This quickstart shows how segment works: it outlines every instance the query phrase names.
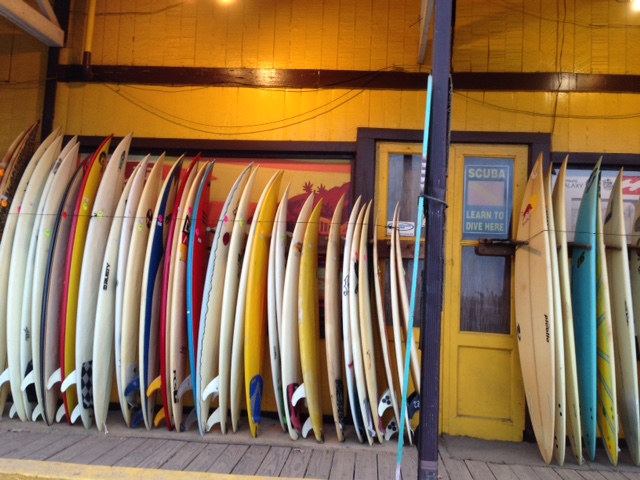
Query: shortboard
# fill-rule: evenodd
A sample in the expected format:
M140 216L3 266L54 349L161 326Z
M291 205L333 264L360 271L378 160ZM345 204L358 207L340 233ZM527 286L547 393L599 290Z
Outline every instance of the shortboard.
M175 199L179 185L184 155L174 162L162 185L153 211L152 224L147 243L143 268L140 304L140 327L138 341L139 369L141 404L141 409L146 429L150 430L154 424L159 425L164 418L164 408L158 412L158 416L154 418L156 398L156 393L162 389L161 378L159 374L159 330L162 287L163 260Z
M142 280L145 257L150 230L152 226L154 208L160 192L165 154L163 153L156 161L147 179L137 206L127 257L122 312L122 325L120 339L120 379L124 388L119 388L120 402L126 424L134 428L144 421L143 414L140 408L140 396L147 394L141 391L138 349L140 325L140 303L143 295L142 286ZM116 355L116 366L119 360Z
M72 425L81 413L78 407L78 398L75 383L76 377L71 374L75 371L76 335L78 297L82 264L86 239L94 201L103 173L112 136L108 136L89 159L76 205L74 211L66 258L64 288L62 294L61 310L60 347L61 390L66 414L67 422Z
M76 330L75 370L66 376L68 384L75 375L75 385L79 401L78 405L80 417L85 428L90 428L94 417L93 404L93 346L98 292L101 288L102 266L113 215L124 186L125 170L132 134L129 134L121 140L107 162L95 196L88 225L82 260L78 290Z
M220 334L222 307L224 288L222 288L228 259L230 242L235 216L243 190L252 168L252 164L244 169L233 184L222 207L216 228L209 256L204 286L198 343L196 387L199 392L198 396L200 403L198 423L201 434L209 430L209 412L212 402L218 395L220 387L217 381L219 369ZM214 414L212 422L220 423Z
M284 290L288 294L283 297L281 331L281 345L282 385L287 427L291 440L297 440L302 429L301 404L294 406L292 402L293 395L302 381L302 376L300 364L298 318L298 281L300 270L300 263L305 230L313 207L314 197L312 192L308 197L300 210L292 236L287 259L284 281Z
M325 337L325 343L327 363L327 371L333 418L337 437L340 442L344 441L344 413L345 409L344 400L344 383L341 341L342 331L342 321L340 313L341 302L340 287L340 262L341 240L340 234L345 197L344 193L340 198L334 210L329 231L325 264L324 309Z
M249 234L248 245L248 267L246 289L250 294L245 295L245 305L244 328L242 332L244 339L244 374L246 401L250 430L253 437L257 437L259 424L262 420L262 404L264 393L264 381L263 374L265 345L267 321L267 279L268 253L283 170L274 174L265 187L254 213Z

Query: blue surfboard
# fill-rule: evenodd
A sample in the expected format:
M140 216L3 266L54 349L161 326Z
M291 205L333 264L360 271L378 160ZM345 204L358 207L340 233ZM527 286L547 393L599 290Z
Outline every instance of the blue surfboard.
M596 352L596 324L597 320L596 299L596 217L599 194L600 161L598 161L589 178L580 204L575 231L574 247L572 254L572 286L571 290L573 307L575 344L577 369L581 424L585 446L590 459L594 461L596 449L597 417L597 401L596 378L597 373Z

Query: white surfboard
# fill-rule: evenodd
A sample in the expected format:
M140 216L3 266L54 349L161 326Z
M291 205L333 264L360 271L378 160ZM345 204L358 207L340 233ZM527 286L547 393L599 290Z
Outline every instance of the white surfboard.
M93 345L97 298L100 288L104 255L113 215L124 185L126 162L131 141L132 134L129 134L121 141L112 154L106 166L97 191L89 222L83 257L78 296L76 330L75 357L75 371L66 377L74 377L78 398L79 415L85 428L90 428L93 418L93 393L92 389Z
M267 318L268 323L269 353L272 377L272 382L279 421L283 432L287 432L286 421L286 415L284 411L284 402L282 394L280 340L280 327L282 311L282 301L284 285L284 276L286 237L286 220L289 188L288 184L279 203L275 219L269 251L268 267Z
M566 444L566 394L563 321L562 314L562 304L556 240L555 224L552 200L552 180L553 164L551 163L544 175L545 206L548 224L548 231L551 259L551 270L553 298L555 346L555 385L556 391L555 414L554 457L560 466L564 465Z
M115 315L116 311L116 279L120 244L124 214L133 184L130 179L126 184L120 197L114 213L105 248L105 252L101 270L101 279L97 294L92 359L92 391L94 416L98 431L107 430L105 426L113 380ZM131 179L135 178L143 164L139 163L132 174Z
M298 284L303 238L312 209L315 195L310 194L300 210L293 233L287 259L284 282L284 291L288 293L283 298L281 332L282 393L285 405L285 412L289 434L293 440L297 440L302 430L301 410L300 406L294 408L292 401L295 391L302 382L302 375L300 362L298 332Z
M364 439L363 436L363 428L362 415L360 411L358 396L355 381L355 375L353 367L353 358L351 337L349 292L350 276L350 254L361 198L359 196L352 207L351 213L349 218L345 241L343 256L342 275L342 302L343 336L344 360L345 364L347 384L347 392L351 414L358 440L362 443Z
M362 414L365 433L369 444L373 445L374 439L377 435L373 414L371 402L377 402L377 398L370 401L368 394L365 375L360 327L360 316L358 292L361 287L359 277L360 245L364 216L367 210L367 206L363 205L358 214L353 235L350 253L349 300L349 317L351 341L356 388L358 396L360 410Z
M7 300L7 346L12 398L21 397L23 408L21 419L24 421L31 418L36 399L34 391L31 399L28 391L21 388L24 377L30 372L32 363L30 312L28 318L23 320L23 302L25 293L30 296L32 278L26 279L29 258L29 244L41 195L52 167L60 152L62 136L55 139L42 156L33 172L18 211L18 218L14 238L14 247L11 254Z
M51 248L51 231L55 222L61 201L70 179L76 169L78 150L77 137L73 137L61 152L50 173L50 185L43 190L38 211L39 218L35 220L40 224L34 226L34 233L32 237L35 251L33 262L32 286L31 295L28 300L31 304L29 309L31 316L32 347L33 369L31 374L22 381L25 389L32 381L36 392L37 404L41 407L38 411L49 425L49 420L44 414L44 396L42 372L42 347L44 343L42 339L42 316L43 294L48 258ZM23 315L27 314L26 309L23 304ZM26 290L24 300L27 301Z
M175 428L179 431L184 431L186 427L183 421L184 394L190 389L190 381L188 390L182 389L186 378L188 382L191 377L188 373L189 358L187 328L186 307L186 280L189 232L191 221L190 213L193 208L198 187L201 183L206 169L206 163L198 168L199 155L192 162L185 180L183 193L175 210L175 229L171 247L171 262L169 274L171 284L167 293L170 297L167 301L167 323L168 349L166 361L170 386L171 415Z
M239 287L239 276L248 233L248 215L253 186L260 166L255 166L244 188L235 217L231 236L227 263L224 280L224 291L221 312L219 364L219 373L217 382L219 386L219 406L216 412L208 420L208 429L218 422L224 435L227 430L227 415L229 410L230 396L231 360L233 344L233 339L237 299ZM236 422L234 430L238 428Z
M140 320L140 301L142 293L142 279L146 248L153 216L153 210L161 188L164 157L164 152L158 159L148 177L139 202L135 217L128 254L123 301L120 368L121 372L121 380L124 386L120 400L121 404L125 411L124 418L128 426L135 427L144 420L142 412L138 410L132 417L132 408L136 409L139 405L140 385L138 359L138 348Z
M374 276L373 276L379 339L382 349L382 356L385 369L385 376L387 383L387 388L380 397L378 404L378 414L381 418L389 407L392 407L393 415L385 430L385 440L389 440L393 434L399 430L398 424L400 417L400 412L398 404L391 362L391 358L389 353L385 310L382 300L383 296L381 284L381 272L379 264L378 247L378 236L377 238L379 216L376 213L373 229L373 264ZM405 416L408 441L412 445L412 438L409 417Z
M640 420L637 359L635 322L633 307L634 301L631 290L627 243L622 192L623 170L621 169L611 191L604 222L604 242L606 246L606 261L609 281L614 343L617 398L617 404L627 446L633 462L636 466L640 466Z
M145 183L150 155L147 155L140 164L141 166L129 181L132 185L129 197L126 203L120 238L116 274L116 288L114 338L114 365L116 377L116 382L121 409L123 415L129 426L131 415L130 408L127 402L121 400L125 398L124 391L126 386L123 381L121 375L122 322L123 318L125 278L130 244L136 219L136 214Z
M208 422L211 403L218 395L220 388L219 384L213 381L219 374L219 354L222 305L224 289L222 287L226 271L231 238L235 217L243 190L253 165L253 163L244 169L234 183L223 205L217 224L209 257L203 294L201 316L198 335L196 387L200 393L197 397L200 403L198 423L201 434L209 430Z
M567 155L558 174L552 197L552 201L556 234L556 240L562 307L563 330L565 366L566 414L567 433L574 456L579 465L583 463L581 423L576 363L575 343L570 278L569 256L568 255L565 192L566 172L568 160Z
M159 374L159 331L163 273L163 260L170 223L166 220L171 215L178 189L184 156L181 156L172 166L163 182L153 211L152 224L147 242L142 277L141 297L139 301L140 323L138 340L139 376L140 382L141 408L145 425L147 430L151 429L155 422L159 423L164 417L164 410L159 411L159 416L154 421L154 415L157 393L162 386Z

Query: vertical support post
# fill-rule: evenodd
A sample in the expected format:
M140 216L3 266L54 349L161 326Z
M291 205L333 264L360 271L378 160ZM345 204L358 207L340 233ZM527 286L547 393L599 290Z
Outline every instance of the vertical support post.
M45 84L44 91L41 138L44 138L53 131L53 124L55 113L55 107L57 92L58 72L60 53L61 48L53 47L49 47L48 52ZM56 16L65 35L65 44L67 35L70 16L71 0L56 0L53 8Z
M445 215L446 207L446 182L448 165L450 122L450 79L454 8L455 0L435 0L435 21L433 41L433 63L432 70L433 84L432 117L429 139L429 150L430 156L427 166L425 214L427 238L423 284L423 320L421 336L422 363L421 374L421 397L418 474L419 479L438 480L438 444L439 422L441 330L443 304Z

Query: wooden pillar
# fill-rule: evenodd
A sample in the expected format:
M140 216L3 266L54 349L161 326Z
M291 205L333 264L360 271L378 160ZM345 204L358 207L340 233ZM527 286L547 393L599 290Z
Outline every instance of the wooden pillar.
M438 480L438 447L440 380L441 327L443 305L446 196L446 181L448 165L451 103L450 88L451 55L455 0L435 0L435 20L433 40L433 61L432 72L433 82L432 115L429 139L429 153L425 191L426 197L425 206L427 248L422 292L423 316L421 335L422 365L421 372L421 394L418 479Z

